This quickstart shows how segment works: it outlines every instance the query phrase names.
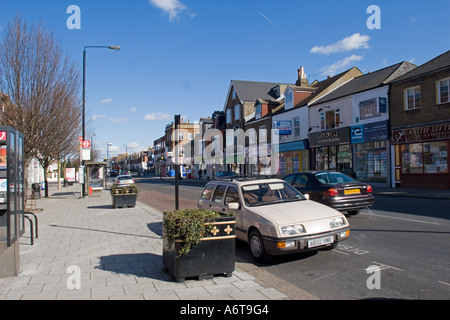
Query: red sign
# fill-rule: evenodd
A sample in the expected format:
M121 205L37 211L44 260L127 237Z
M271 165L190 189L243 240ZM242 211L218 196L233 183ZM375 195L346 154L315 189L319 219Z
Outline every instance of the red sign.
M80 136L78 139L79 139L80 143L83 141L83 137Z
M3 140L7 140L7 132L0 132L0 140L5 141Z
M85 148L90 148L91 144L90 141L86 140L82 142L82 147Z
M444 124L441 124L426 126L410 128L395 130L392 131L392 140L393 144L413 143L420 142L429 141L446 140L450 138L450 126L449 122Z

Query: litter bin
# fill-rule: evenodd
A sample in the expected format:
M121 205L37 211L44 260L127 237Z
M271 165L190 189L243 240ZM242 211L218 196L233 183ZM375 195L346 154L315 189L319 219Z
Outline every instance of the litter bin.
M34 197L35 199L39 199L41 198L40 189L40 184L38 183L33 183L32 186L32 188L34 192Z

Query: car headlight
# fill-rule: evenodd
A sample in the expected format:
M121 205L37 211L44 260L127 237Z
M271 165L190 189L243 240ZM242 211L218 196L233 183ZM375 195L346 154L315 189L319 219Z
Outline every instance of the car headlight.
M282 236L289 236L302 234L307 232L306 231L303 225L293 225L289 226L281 227L281 232Z
M342 217L338 217L340 218L335 218L329 221L330 228L336 228L341 227L346 225L345 219Z

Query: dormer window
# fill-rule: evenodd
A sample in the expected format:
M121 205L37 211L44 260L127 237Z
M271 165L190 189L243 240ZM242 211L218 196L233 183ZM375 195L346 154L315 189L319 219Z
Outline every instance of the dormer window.
M262 107L261 103L258 103L255 107L255 119L257 120L261 118L262 114Z

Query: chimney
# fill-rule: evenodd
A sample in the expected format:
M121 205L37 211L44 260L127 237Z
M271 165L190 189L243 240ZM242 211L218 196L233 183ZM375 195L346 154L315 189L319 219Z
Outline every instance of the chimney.
M308 81L305 74L303 66L301 66L299 70L298 68L298 79L296 83L297 86L308 86Z

